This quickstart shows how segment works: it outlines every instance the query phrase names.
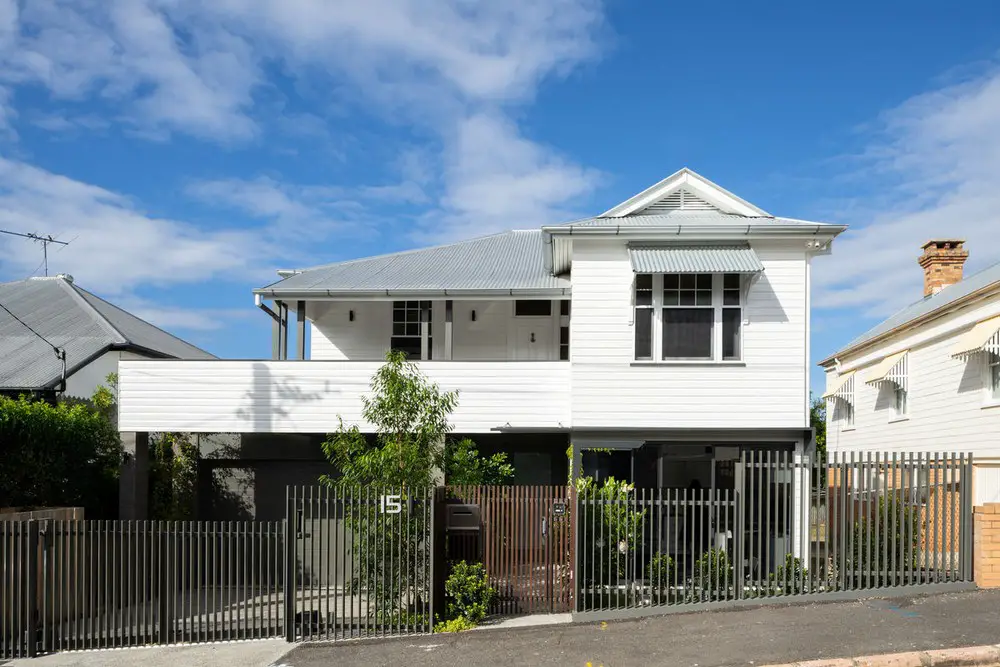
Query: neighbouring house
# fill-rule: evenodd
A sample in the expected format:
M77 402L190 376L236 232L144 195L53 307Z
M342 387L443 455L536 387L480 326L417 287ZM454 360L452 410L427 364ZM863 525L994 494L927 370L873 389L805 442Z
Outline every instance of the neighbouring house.
M131 359L215 359L212 355L148 323L76 285L70 275L61 274L54 277L37 277L0 284L0 369L0 394L12 396L27 394L49 400L61 397L90 398L98 386L105 385L107 374L118 372L119 361Z
M361 398L389 348L403 350L440 387L461 392L453 418L454 434L471 436L484 452L509 452L520 484L566 484L571 449L577 468L601 478L611 475L648 488L732 488L734 464L744 450L767 450L800 457L812 444L809 410L810 265L814 256L827 254L844 226L774 216L685 168L598 216L563 224L516 230L446 245L281 272L281 280L253 292L273 322L272 360L124 361L120 373L120 430L138 448L152 431L241 434L238 456L208 461L202 475L225 475L245 492L250 514L259 518L283 517L285 484L312 484L328 467L319 448L325 434L336 429L340 418L363 429Z
M843 452L972 453L977 466L973 486L975 505L1000 501L1000 263L964 278L963 268L969 252L961 239L938 239L926 242L918 261L924 272L924 296L863 334L820 363L827 373L827 441L829 450Z

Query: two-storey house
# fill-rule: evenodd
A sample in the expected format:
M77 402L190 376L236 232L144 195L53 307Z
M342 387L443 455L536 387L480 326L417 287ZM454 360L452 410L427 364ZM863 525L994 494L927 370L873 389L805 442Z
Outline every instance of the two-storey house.
M280 273L281 280L255 291L257 303L273 320L273 359L193 362L127 361L120 365L120 427L131 446L141 448L144 432L236 433L235 455L219 454L214 465L239 474L253 494L257 516L281 515L285 483L312 483L325 468L318 444L341 418L364 429L360 401L388 349L403 349L440 388L460 391L453 418L454 434L472 437L483 452L508 451L517 472L516 483L565 484L570 448L585 473L629 479L643 487L724 487L732 484L732 462L748 448L802 453L811 444L809 406L810 265L814 256L826 254L844 226L777 217L685 168L596 217L533 229L516 230L456 243Z
M973 485L975 504L1000 501L1000 263L965 278L963 268L969 253L961 239L943 239L926 242L918 261L924 272L924 292L921 298L863 334L819 363L827 371L827 439L829 451L866 453L875 452L906 452L910 456L932 453L972 453L976 464Z

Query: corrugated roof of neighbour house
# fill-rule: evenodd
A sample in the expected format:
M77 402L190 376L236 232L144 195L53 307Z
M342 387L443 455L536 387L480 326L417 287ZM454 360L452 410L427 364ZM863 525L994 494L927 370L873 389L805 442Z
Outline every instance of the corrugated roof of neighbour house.
M901 326L928 315L980 290L1000 282L1000 263L997 263L933 294L911 304L856 338L824 361L828 361L848 350L869 342Z
M264 294L280 294L317 292L352 293L462 290L471 291L567 291L571 282L563 277L552 276L545 268L543 234L540 230L517 230L440 246L347 261L306 269L254 292Z
M53 345L65 349L67 369L71 371L111 346L141 348L170 357L194 359L210 359L214 356L124 311L61 277L39 278L0 284L0 303L18 318L12 317L6 310L0 309L0 388L19 389L43 389L56 385L61 375L62 366L51 346L27 329L25 323Z
M629 247L629 253L633 271L640 273L757 273L764 270L763 264L748 243L738 245L703 245L695 246Z

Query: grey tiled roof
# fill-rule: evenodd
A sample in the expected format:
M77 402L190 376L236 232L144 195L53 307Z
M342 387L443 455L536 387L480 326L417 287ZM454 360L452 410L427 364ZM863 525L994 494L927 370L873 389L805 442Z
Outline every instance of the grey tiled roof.
M350 293L462 290L475 291L548 291L569 290L570 280L552 275L545 268L543 234L541 230L520 230L502 233L447 245L341 262L307 269L254 292L271 295L317 292Z
M848 350L873 340L884 334L912 321L945 307L965 297L1000 281L1000 262L953 284L904 308L853 340L835 354L831 355L830 359Z
M621 217L601 217L587 218L554 226L550 229L565 227L646 227L688 225L731 225L735 226L768 224L810 227L826 225L830 223L816 222L769 216L747 216L708 211L702 212L679 211L653 215L636 215Z
M0 284L0 303L45 339L66 351L67 368L70 372L96 355L113 346L120 348L141 348L164 356L189 359L210 359L214 356L136 317L62 278L31 278L33 279ZM57 383L61 374L61 364L52 348L36 336L5 310L0 309L0 388L17 389L48 388Z
M763 271L764 267L756 254L747 243L740 245L714 245L655 247L630 247L629 252L633 271L640 273L755 273Z

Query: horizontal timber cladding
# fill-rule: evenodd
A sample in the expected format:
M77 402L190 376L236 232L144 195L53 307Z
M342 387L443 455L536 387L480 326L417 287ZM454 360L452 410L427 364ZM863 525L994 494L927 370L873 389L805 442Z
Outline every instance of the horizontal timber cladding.
M621 241L587 239L574 241L572 317L570 321L572 347L573 428L623 426L639 428L754 428L785 428L806 426L805 410L807 371L806 337L807 257L800 243L771 241L752 244L765 269L747 292L742 328L743 350L739 365L636 365L634 354L633 274L626 245Z
M971 457L964 454L898 454L833 455L828 459L801 458L788 452L745 452L734 464L732 488L637 489L630 487L590 487L578 493L575 572L577 612L583 618L616 617L622 612L678 606L743 603L793 597L820 598L897 590L970 587L973 578L972 557Z
M121 362L119 370L119 429L125 431L232 432L284 433L323 433L335 431L341 416L347 425L357 424L364 430L371 428L361 419L362 397L369 394L371 378L384 362L314 361L198 361L154 360ZM570 411L569 362L467 362L431 361L418 363L420 370L443 390L459 390L458 404L450 419L456 433L487 433L504 426L530 428L562 428L569 425Z

